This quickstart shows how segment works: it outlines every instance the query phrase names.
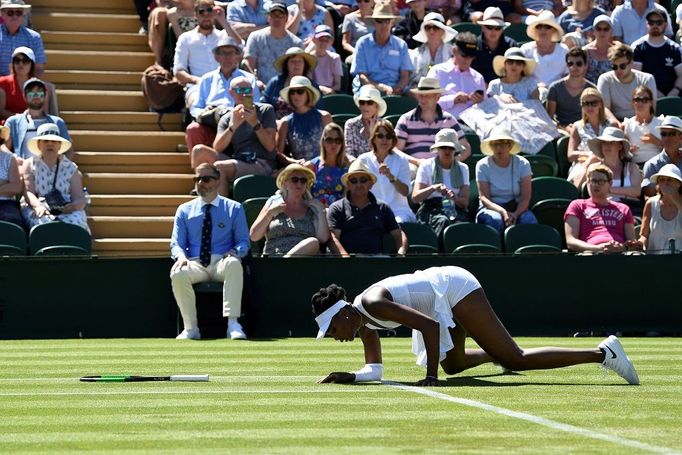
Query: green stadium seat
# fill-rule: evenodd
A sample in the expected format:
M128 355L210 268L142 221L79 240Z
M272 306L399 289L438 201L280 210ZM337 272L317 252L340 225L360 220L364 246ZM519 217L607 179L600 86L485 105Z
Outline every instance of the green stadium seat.
M531 208L539 201L546 199L559 198L571 200L579 198L579 193L576 187L571 183L564 179L556 177L536 177L532 179L532 192L530 204Z
M539 223L550 226L557 230L564 238L564 221L563 219L565 211L572 200L563 198L552 198L548 199L544 199L532 205L532 211L535 215Z
M475 174L476 163L487 156L479 153L473 153L463 162L468 166L469 170L470 178L471 180L475 180L476 175ZM475 185L475 181L471 183Z
M474 172L470 174L469 197L468 211L470 220L474 220L479 206L479 194L476 180L475 179L475 169Z
M356 106L352 95L341 93L336 94L326 95L323 98L325 109L333 115L336 114L353 114L356 116L360 114L360 109Z
M461 32L470 32L476 35L481 35L481 26L470 22L460 22L451 26L454 31Z
M553 159L556 159L556 147L554 141L550 141L535 155L546 156L547 156Z
M438 238L430 226L420 223L401 223L400 225L408 240L408 254L424 254L439 253L438 242Z
M231 198L241 203L251 198L264 197L269 197L273 195L277 189L275 180L272 176L250 175L246 175L235 180Z
M0 256L22 256L27 254L27 239L26 234L22 227L10 222L0 221Z
M465 133L465 137L469 143L471 147L471 151L472 155L477 154L481 154L480 147L480 137L475 133L470 132L472 133Z
M508 253L520 254L533 253L556 253L561 252L562 246L562 238L558 231L550 226L542 224L522 224L509 226L505 231L504 235L505 243L505 251Z
M385 115L386 116L394 115L399 114L403 114L417 107L418 103L414 98L406 96L386 96L382 98L387 103L387 109Z
M678 96L667 96L656 99L656 115L670 115L675 116L682 117L682 99Z
M356 114L335 114L333 115L332 116L332 121L342 127L344 127L346 122L351 119L357 116Z
M53 222L34 226L31 230L29 236L29 249L31 254L36 256L53 255L90 255L92 247L92 242L90 234L83 228L73 224L62 222Z
M557 140L556 149L556 158L558 166L558 172L557 176L563 178L567 178L568 174L571 164L567 158L567 153L569 138L569 136L563 135Z
M257 197L253 198L250 198L242 202L249 228L253 225L261 210L269 198L267 197ZM251 253L259 255L262 251L265 243L265 239L262 239L256 242L251 241Z
M527 25L524 23L520 23L518 24L511 24L506 28L504 30L504 34L510 38L514 39L520 45L531 40L526 33L527 29Z
M389 121L393 126L395 129L395 125L396 127L398 121L402 115L403 114L396 114L392 115L384 116L383 119Z
M530 163L532 169L532 173L533 177L538 177L545 176L556 177L558 173L558 165L555 159L545 155L536 154L538 155L523 155Z
M444 249L446 254L469 253L502 253L501 235L493 228L486 225L475 223L457 223L447 227L443 233Z

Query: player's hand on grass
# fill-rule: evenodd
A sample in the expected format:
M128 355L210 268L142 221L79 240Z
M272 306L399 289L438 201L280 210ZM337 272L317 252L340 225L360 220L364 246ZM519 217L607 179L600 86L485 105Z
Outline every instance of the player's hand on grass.
M434 386L439 386L440 384L438 378L431 376L426 376L424 379L420 380L415 383L415 386L427 387Z
M355 378L355 374L346 372L332 372L327 376L317 381L317 383L329 383L346 384L354 382Z

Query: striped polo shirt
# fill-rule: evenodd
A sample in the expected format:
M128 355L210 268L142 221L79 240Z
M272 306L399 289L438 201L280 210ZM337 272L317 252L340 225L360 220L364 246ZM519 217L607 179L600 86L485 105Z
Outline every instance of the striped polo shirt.
M421 119L421 109L419 106L414 109L403 114L398 121L396 125L396 134L398 139L405 140L406 143L402 151L409 155L414 155L418 153L430 153L430 146L434 144L436 133L442 129L447 128L451 128L457 131L459 140L463 138L464 134L457 121L452 115L442 110L440 106L436 107L437 114L435 120L431 123L427 123Z

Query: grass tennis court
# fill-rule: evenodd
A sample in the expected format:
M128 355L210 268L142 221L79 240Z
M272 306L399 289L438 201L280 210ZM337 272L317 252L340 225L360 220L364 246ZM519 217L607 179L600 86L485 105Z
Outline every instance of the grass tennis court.
M682 452L682 339L647 338L623 338L622 343L639 372L642 386L629 386L614 373L604 374L596 364L502 376L495 366L485 365L447 379L443 388L403 389L391 384L318 385L313 382L330 371L354 371L363 365L360 340L349 344L308 339L257 340L237 342L228 340L186 341L155 339L0 341L0 452L94 452L347 453L672 453ZM407 383L423 378L424 371L414 364L409 337L383 339L385 380ZM153 375L209 373L209 383L79 383L79 376L117 373ZM594 338L520 338L521 346L594 347L601 340Z

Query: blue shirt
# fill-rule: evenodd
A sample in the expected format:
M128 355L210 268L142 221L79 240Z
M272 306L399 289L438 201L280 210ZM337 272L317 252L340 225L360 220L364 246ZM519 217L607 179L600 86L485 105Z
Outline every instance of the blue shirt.
M391 35L388 42L384 46L379 46L375 40L374 33L363 36L356 42L356 57L351 68L351 72L354 76L363 73L375 82L385 84L394 87L397 83L400 77L400 71L404 70L411 71L415 71L409 54L407 44L401 39Z
M253 88L253 102L259 102L261 97L259 89L253 74L244 71L237 68L232 73L227 79L218 68L202 76L199 85L199 90L197 99L190 109L191 114L194 118L204 109L208 106L223 106L234 107L234 100L229 92L230 84L231 80L240 76L244 76L250 81Z
M46 57L44 47L40 34L29 28L21 26L15 35L10 35L5 25L0 25L0 75L4 76L10 74L10 66L12 58L12 54L17 47L24 46L31 48L34 52L37 64L46 64Z
M613 23L613 37L622 37L622 42L629 45L639 38L647 34L647 27L646 14L655 9L666 15L667 23L664 34L671 38L673 34L670 17L665 9L659 5L655 4L653 0L648 0L647 8L641 17L633 7L630 0L625 0L625 2L615 8L611 16Z
M223 255L233 249L238 257L245 257L249 251L250 243L249 232L244 209L240 203L218 195L210 204L212 220L211 255ZM171 240L171 256L175 259L182 256L189 258L198 258L201 244L201 234L204 216L203 206L207 205L200 197L179 206L175 216Z
M263 0L258 0L257 8L255 9L248 5L245 0L234 0L227 5L227 19L229 23L233 22L253 24L257 26L263 25L267 25L267 17L268 13L265 8Z

